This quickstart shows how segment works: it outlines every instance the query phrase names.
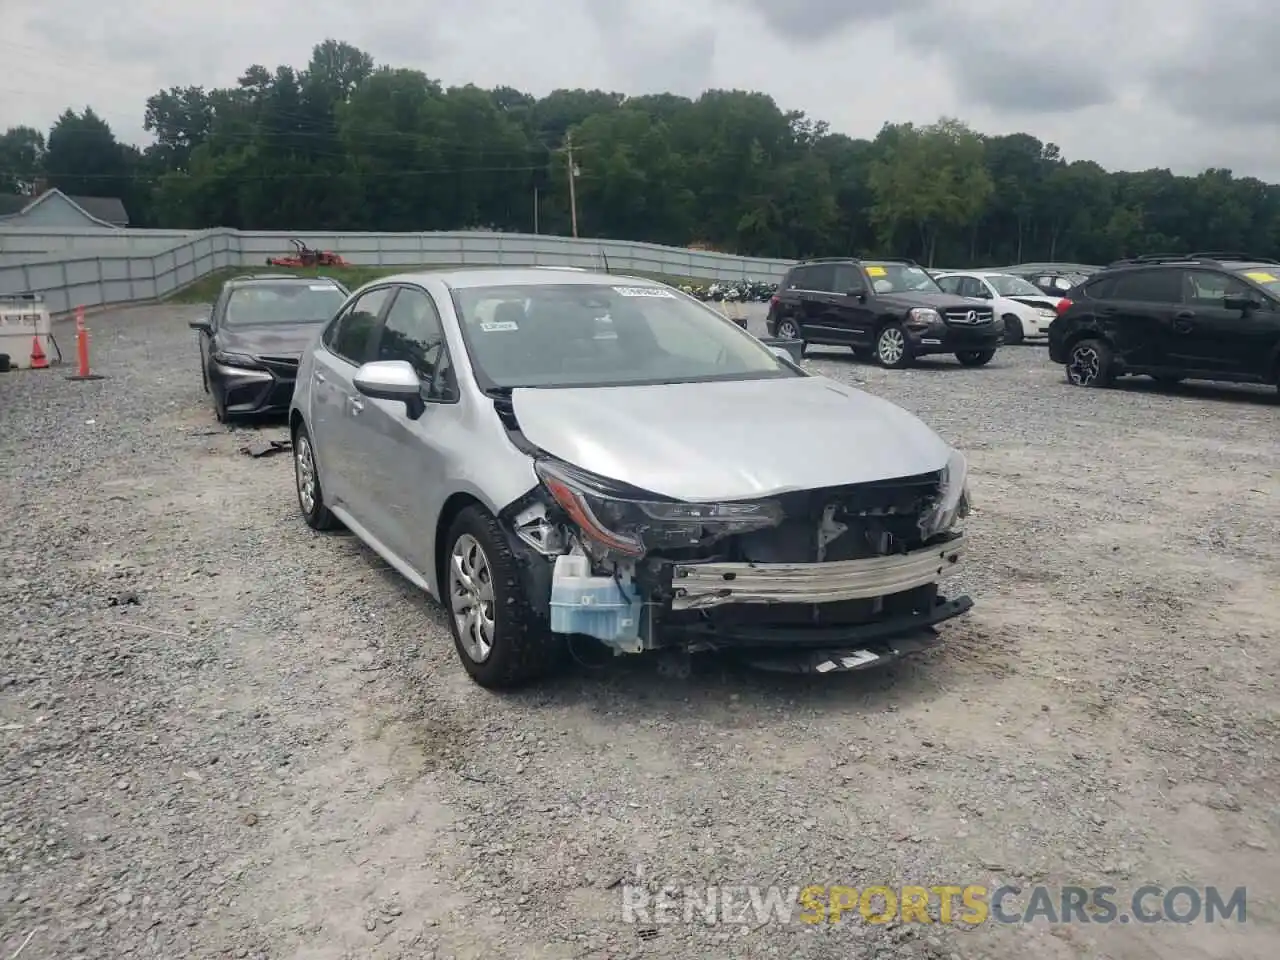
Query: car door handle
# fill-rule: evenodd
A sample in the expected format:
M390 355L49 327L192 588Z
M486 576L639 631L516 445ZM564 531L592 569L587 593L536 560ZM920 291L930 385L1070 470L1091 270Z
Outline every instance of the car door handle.
M360 398L352 397L349 400L349 405L353 414L359 414L364 408L364 403Z
M326 380L322 373L318 372L313 372L313 379L315 383L324 384Z

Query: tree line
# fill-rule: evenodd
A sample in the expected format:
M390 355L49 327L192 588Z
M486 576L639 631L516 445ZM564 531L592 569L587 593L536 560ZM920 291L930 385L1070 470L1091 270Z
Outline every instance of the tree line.
M26 193L42 183L72 195L120 197L136 226L311 231L411 231L473 228L568 235L573 228L572 180L578 235L708 248L753 256L894 255L954 266L1051 260L1100 263L1135 253L1204 249L1241 250L1264 256L1280 254L1280 188L1221 168L1181 177L1165 169L1111 173L1090 160L1067 160L1057 146L1024 133L988 137L949 117L927 126L886 122L873 140L846 137L800 112L783 112L767 94L715 89L693 99L667 94L632 97L603 91L558 90L540 99L511 88L445 87L418 71L376 65L372 57L347 43L328 40L316 46L307 68L250 66L233 88L172 87L147 98L143 124L155 142L143 149L121 142L93 109L64 111L46 135L31 127L13 127L0 137L0 192Z

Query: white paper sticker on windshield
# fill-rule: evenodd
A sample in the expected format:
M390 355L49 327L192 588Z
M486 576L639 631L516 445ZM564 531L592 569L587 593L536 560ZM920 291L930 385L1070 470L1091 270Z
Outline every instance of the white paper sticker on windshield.
M480 326L483 332L500 332L515 331L519 329L518 324L513 321L496 321L494 322L482 322Z
M614 287L615 292L624 297L651 298L675 298L675 295L670 291L660 288L638 287Z
M332 284L313 284L308 286L311 291L332 291L336 289Z

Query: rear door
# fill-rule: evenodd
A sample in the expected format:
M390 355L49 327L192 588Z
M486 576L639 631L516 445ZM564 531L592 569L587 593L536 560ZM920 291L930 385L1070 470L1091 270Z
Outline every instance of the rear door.
M312 367L310 427L322 484L329 502L347 509L358 522L364 526L368 496L364 466L357 451L353 449L355 421L365 401L354 388L353 378L358 367L372 358L378 323L391 298L392 287L378 287L365 292L338 314L325 330Z
M836 265L832 263L810 264L806 269L805 286L800 298L802 308L807 341L826 343L847 343L847 329L843 327L834 308L838 301L836 290Z
M804 319L801 301L806 282L806 276L811 268L802 265L793 268L779 285L775 301L771 306L771 316L774 321L772 329L776 332L782 323L789 320L800 334L804 333Z
M1276 339L1277 317L1274 301L1264 297L1238 277L1207 269L1188 269L1185 273L1183 308L1175 313L1169 343L1169 358L1179 367L1227 375L1260 376L1266 373L1270 360L1270 348ZM1226 297L1246 298L1263 303L1260 308L1246 310L1226 308Z
M1094 304L1093 311L1100 329L1106 334L1122 363L1127 367L1146 368L1164 366L1168 361L1168 351L1175 313L1182 309L1182 271L1172 268L1152 268L1127 271L1102 281L1105 285L1100 291L1105 298Z

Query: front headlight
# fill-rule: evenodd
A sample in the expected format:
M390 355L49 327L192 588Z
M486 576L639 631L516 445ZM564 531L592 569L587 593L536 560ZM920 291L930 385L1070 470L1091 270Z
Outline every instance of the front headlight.
M226 352L218 350L212 354L212 359L216 362L224 365L248 369L256 369L260 367L258 363L253 357L243 354Z
M940 315L937 310L930 308L913 308L908 311L907 320L908 324L912 326L919 326L924 327L940 321Z
M616 484L565 464L547 460L535 462L535 470L549 493L585 538L595 545L626 557L639 557L650 551L694 546L728 535L775 526L783 520L780 506L772 501L705 503L645 499L629 495Z
M921 517L921 531L923 536L928 538L947 531L968 514L971 501L967 481L967 460L959 451L953 450L942 472L941 488L936 504Z

